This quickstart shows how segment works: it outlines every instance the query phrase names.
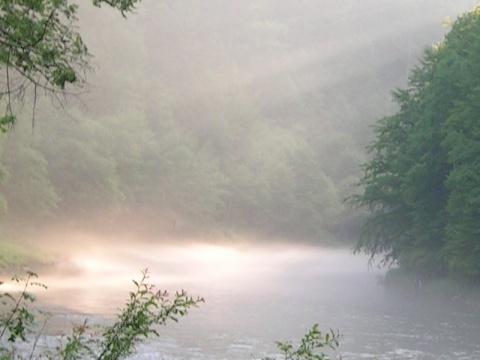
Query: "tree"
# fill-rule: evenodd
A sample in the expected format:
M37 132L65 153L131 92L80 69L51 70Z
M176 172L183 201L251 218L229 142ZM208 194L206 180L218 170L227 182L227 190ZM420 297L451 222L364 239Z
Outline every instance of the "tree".
M34 107L37 94L39 90L58 98L62 95L66 94L68 85L83 89L86 85L85 75L89 68L89 60L91 56L76 27L78 5L68 0L0 0L0 62L1 78L0 99L4 108L3 114L0 118L0 130L5 132L7 126L16 120L14 105L15 100L23 100L27 90L31 89ZM95 6L100 6L104 3L120 11L123 16L134 10L135 6L140 0L91 0Z
M480 58L480 6L457 20L442 42L426 50L420 65L411 76L408 89L395 91L394 99L399 106L399 112L378 122L375 129L376 138L368 149L373 158L363 166L364 175L359 184L363 189L362 193L348 198L352 204L369 209L370 215L366 220L356 251L364 250L372 256L383 255L385 262L397 262L425 275L442 275L446 273L468 279L480 279L480 249L478 245L479 226L480 170L478 159L480 155L478 118L479 114L480 76L477 65Z
M5 183L8 179L9 175L8 169L2 161L0 161L0 187L5 184ZM2 213L6 211L7 207L7 201L3 191L1 191L0 194L0 213ZM0 159L3 159L3 143L4 142L0 141Z
M479 223L480 215L480 125L479 121L480 113L479 101L480 97L480 71L477 66L480 59L480 6L472 12L467 14L456 22L447 38L444 51L449 53L450 71L455 82L450 83L452 93L455 90L454 105L449 116L444 124L443 131L444 138L443 143L448 152L448 161L451 165L451 170L446 178L445 185L449 192L448 204L446 208L448 215L448 222L445 230L449 240L445 250L448 255L449 267L453 273L464 278L473 278L480 279L480 227Z
M9 178L4 185L0 186L1 192L5 194L7 213L5 217L6 219L18 221L25 220L30 224L35 223L35 220L43 220L51 215L60 200L48 177L47 167L47 163L42 153L32 147L20 146L21 147L10 146L5 153L5 163L9 171Z
M60 116L44 119L37 129L37 134L35 138L39 151L43 153L47 161L49 178L61 199L59 205L61 212L56 214L71 215L76 217L89 216L93 210L105 211L109 210L113 212L119 209L125 200L124 188L118 170L119 164L113 153L115 144L122 144L124 153L116 155L126 160L131 149L124 141L116 134L125 128L115 126L110 119L95 119L79 113L78 115L79 122L72 124ZM133 141L136 135L133 131L129 140ZM133 124L138 124L135 120L131 120ZM143 128L139 124L138 131ZM132 166L131 171L137 170Z

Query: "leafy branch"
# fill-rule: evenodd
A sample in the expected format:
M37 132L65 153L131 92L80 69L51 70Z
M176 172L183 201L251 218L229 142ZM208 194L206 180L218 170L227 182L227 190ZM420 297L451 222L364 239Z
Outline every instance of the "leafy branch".
M172 301L166 291L154 291L154 286L147 283L148 275L148 270L143 270L141 282L133 281L137 290L131 292L125 307L120 314L117 321L111 326L105 329L102 335L101 353L95 358L98 360L110 360L123 358L133 353L135 349L135 344L139 342L142 338L146 338L150 335L160 336L154 327L156 325L164 325L170 320L177 322L179 318L187 315L190 308L198 306L199 303L204 302L203 298L195 298L188 296L185 291L177 292Z
M153 285L148 283L149 274L147 269L142 271L142 276L139 282L134 280L135 290L131 291L124 307L113 324L105 327L98 333L92 334L87 319L73 327L70 335L62 339L59 346L52 350L47 348L42 350L38 357L53 360L78 360L82 359L103 360L115 360L124 359L136 352L136 346L143 340L152 335L159 337L156 327L160 325L166 325L168 321L178 322L179 318L187 315L190 309L197 306L205 300L199 297L193 298L184 291L176 292L172 299L166 291L155 291ZM6 293L0 294L0 298L4 298L3 305L8 305L5 317L0 317L0 360L25 359L30 359L34 357L38 341L46 324L37 333L29 355L24 358L26 351L19 351L15 346L15 341L27 342L31 340L26 335L33 332L33 327L39 322L27 304L35 303L35 297L26 291L31 285L45 286L29 280L38 276L34 273L28 271L26 279L14 276L13 280L19 283L24 281L24 286L18 297ZM302 338L297 348L291 342L276 342L277 347L280 351L283 360L327 360L330 358L323 352L328 349L335 350L339 347L340 334L331 330L323 334L316 323ZM277 360L277 358L267 357L261 360ZM7 342L2 341L4 336L8 337Z
M336 350L339 345L339 340L341 337L340 333L330 330L329 332L323 333L318 329L318 324L314 324L310 330L303 336L297 348L291 342L276 342L277 348L281 351L282 359L287 360L328 360L329 358L326 353L322 352L326 349ZM261 360L275 360L275 358L267 357Z
M65 360L83 359L112 360L123 359L135 352L137 344L151 335L160 336L155 327L161 325L165 325L169 320L177 322L179 318L187 315L190 309L205 301L201 297L194 298L188 295L185 291L177 292L172 299L166 291L155 291L154 286L148 283L149 275L147 270L143 270L140 281L133 280L136 289L131 292L125 306L113 324L103 328L99 336L90 334L87 320L80 324L74 326L70 335L66 337L55 350L46 349L41 353L41 358ZM0 318L0 360L23 359L22 354L19 354L15 345L16 341L29 342L28 334L34 333L33 329L38 321L34 313L29 306L37 299L27 291L30 285L45 286L29 280L38 276L34 273L29 271L27 278L14 277L13 280L19 283L24 281L24 287L17 297L8 293L0 294L0 298L5 299L1 302L6 308L6 315ZM41 335L42 328L33 343L29 358L33 357L38 340ZM7 341L2 341L6 335Z
M8 126L14 123L16 117L12 109L13 100L21 101L27 89L32 85L33 89L32 97L35 104L37 93L37 88L43 89L46 93L53 94L59 93L66 94L67 84L83 90L86 86L86 72L90 70L89 63L91 55L76 28L78 5L68 0L34 0L30 1L10 0L0 0L0 70L3 70L3 80L0 72L0 81L4 84L0 91L0 101L6 94L4 115L0 117L0 131L5 132ZM120 11L123 16L135 9L135 5L142 0L92 0L93 5L99 6L104 3Z

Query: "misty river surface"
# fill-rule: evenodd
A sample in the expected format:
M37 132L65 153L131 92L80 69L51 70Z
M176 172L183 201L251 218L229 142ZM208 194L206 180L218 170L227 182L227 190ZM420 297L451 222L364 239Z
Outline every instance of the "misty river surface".
M40 275L40 280L49 286L48 290L40 290L39 299L56 314L56 318L65 318L69 322L89 316L92 322L116 312L123 305L132 286L130 279L140 277L140 269L148 267L151 275L151 282L172 293L176 290L185 289L192 295L202 295L206 302L190 312L187 317L160 329L160 337L142 343L133 359L252 359L276 354L275 341L297 340L316 322L321 330L338 329L342 335L338 352L332 358L354 359L480 359L480 314L461 307L444 299L437 299L412 292L393 292L377 283L383 272L375 268L369 270L365 256L353 256L350 251L296 246L234 246L194 243L175 245L125 243L89 246L87 240L72 240L77 244L52 270ZM53 337L58 329L49 329Z

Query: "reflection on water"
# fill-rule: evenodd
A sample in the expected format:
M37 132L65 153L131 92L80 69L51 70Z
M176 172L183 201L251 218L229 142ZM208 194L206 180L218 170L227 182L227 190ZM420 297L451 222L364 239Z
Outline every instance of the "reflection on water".
M343 336L339 350L345 359L480 359L480 314L458 308L453 304L413 294L392 293L377 284L376 278L381 272L377 269L368 269L365 257L354 256L348 251L296 246L228 246L194 243L175 245L116 242L101 246L99 240L79 237L66 244L59 261L52 270L41 275L41 281L49 285L49 289L39 294L45 305L60 313L63 308L78 313L104 315L114 313L125 301L128 291L132 289L129 279L140 276L140 269L149 267L152 282L172 291L184 288L191 294L204 296L207 302L192 312L178 324L172 324L161 330L162 337L142 346L138 359L171 359L244 359L263 356L274 351L274 341L297 339L316 322L323 329L339 329Z

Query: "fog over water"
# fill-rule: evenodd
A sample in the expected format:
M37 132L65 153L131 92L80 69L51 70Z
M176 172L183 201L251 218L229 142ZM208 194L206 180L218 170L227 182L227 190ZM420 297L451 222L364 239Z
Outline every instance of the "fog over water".
M478 359L480 355L480 315L445 299L436 299L408 289L392 290L378 284L378 280L384 275L384 271L367 267L367 259L363 256L353 256L349 249L333 249L295 245L260 245L244 241L239 245L222 245L205 242L160 243L119 240L106 243L93 235L69 235L64 250L56 246L56 251L62 251L61 261L40 273L41 281L49 286L48 290L38 290L40 302L56 314L48 330L52 336L66 331L61 328L89 316L93 323L99 321L99 315L109 317L122 307L132 286L130 279L140 277L140 269L148 267L151 275L151 282L170 291L185 289L192 295L201 295L207 301L177 324L173 323L160 329L161 339L153 339L140 347L137 359L247 359L275 353L274 341L297 340L316 322L322 330L337 329L343 334L338 352L346 359Z
M346 244L354 244L362 217L342 202L362 177L360 166L368 157L364 148L373 138L372 124L397 109L390 96L391 89L404 88L425 47L438 43L451 27L441 23L479 5L479 0L374 0L314 1L309 0L199 1L144 0L126 20L112 9L81 4L79 30L94 55L87 94L64 105L66 112L53 111L50 99L39 99L33 133L29 106L25 120L0 143L0 209L8 202L8 212L0 217L0 240L16 241L3 224L22 229L36 246L31 253L48 263L42 268L33 268L48 289L37 289L39 304L55 314L45 331L52 340L88 316L91 323L108 321L122 307L143 269L149 269L151 283L172 293L182 288L206 301L181 321L160 329L160 337L143 343L134 359L251 359L275 354L275 341L296 341L316 322L323 331L331 328L343 334L336 358L391 360L480 360L480 311L453 299L435 298L411 285L396 290L381 285L386 270L368 266L368 257L354 254ZM238 234L230 239L182 238L183 234L227 233ZM317 243L339 241L336 248L300 244L299 237ZM279 234L280 240L238 235L246 233ZM12 284L2 284L2 290L12 291ZM32 237L48 228L49 235Z

